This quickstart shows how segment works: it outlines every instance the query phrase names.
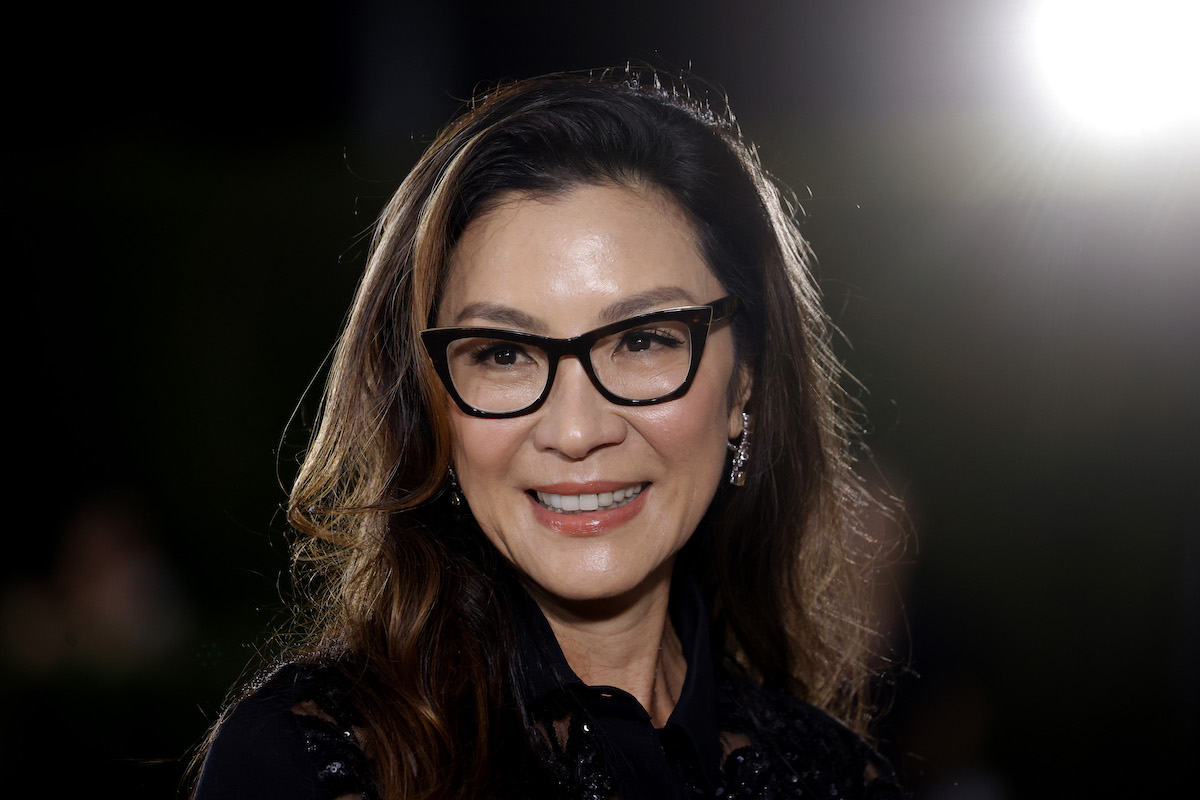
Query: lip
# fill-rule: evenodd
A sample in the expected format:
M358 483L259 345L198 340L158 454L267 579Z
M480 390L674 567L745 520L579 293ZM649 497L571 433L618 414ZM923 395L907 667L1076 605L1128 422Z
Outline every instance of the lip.
M640 486L646 483L645 481L628 481L624 482L612 481L591 481L582 483L564 482L529 487L530 491L562 495L589 494L596 494Z
M645 498L651 492L652 484L645 484L645 488L630 502L616 508L586 512L558 513L542 506L532 494L526 494L536 521L545 527L567 536L594 536L604 534L631 521L645 507ZM536 487L535 491L559 494L585 494L605 492L640 485L637 483L608 482L562 483Z

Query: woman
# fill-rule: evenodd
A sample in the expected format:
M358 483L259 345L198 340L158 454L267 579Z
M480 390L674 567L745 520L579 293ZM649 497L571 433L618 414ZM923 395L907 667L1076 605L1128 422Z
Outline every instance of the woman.
M730 117L649 73L617 76L558 76L504 86L480 98L436 139L387 206L329 378L321 422L292 493L289 515L298 532L297 564L316 573L308 640L225 715L208 750L197 797L717 797L884 796L896 791L889 767L850 730L866 723L865 581L850 546L860 491L852 477L826 324L807 270L807 247Z

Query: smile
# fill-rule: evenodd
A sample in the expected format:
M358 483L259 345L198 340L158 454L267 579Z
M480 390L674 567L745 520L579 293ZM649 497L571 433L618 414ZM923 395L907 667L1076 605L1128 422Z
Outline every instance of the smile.
M589 512L600 510L609 510L621 507L633 501L647 485L643 483L623 489L592 494L566 495L548 493L539 491L533 492L540 505L554 512L567 514Z

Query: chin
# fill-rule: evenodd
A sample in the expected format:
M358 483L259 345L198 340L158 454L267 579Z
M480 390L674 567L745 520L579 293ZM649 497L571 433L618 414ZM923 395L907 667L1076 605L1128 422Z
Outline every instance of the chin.
M558 602L575 605L592 603L607 604L615 601L639 599L656 588L668 588L674 558L649 573L639 570L635 573L624 571L615 572L609 571L597 572L573 570L564 570L553 572L553 579L545 581L530 579L536 591Z

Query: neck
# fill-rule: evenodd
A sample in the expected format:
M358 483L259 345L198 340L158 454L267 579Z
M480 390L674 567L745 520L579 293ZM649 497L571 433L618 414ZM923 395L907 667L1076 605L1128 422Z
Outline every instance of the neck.
M545 615L570 667L585 684L592 686L613 686L630 694L638 700L657 726L664 725L679 698L687 668L682 645L670 622L668 611L671 564L666 564L663 576L646 584L630 596L594 601L567 601L549 596L533 587L531 593Z

